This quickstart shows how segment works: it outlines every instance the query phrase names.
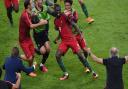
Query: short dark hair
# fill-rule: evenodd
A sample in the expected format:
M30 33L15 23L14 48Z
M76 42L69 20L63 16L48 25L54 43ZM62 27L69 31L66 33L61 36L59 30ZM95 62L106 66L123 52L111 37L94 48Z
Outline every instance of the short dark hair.
M0 67L0 79L2 75L2 69Z
M24 2L24 6L26 10L28 7L29 4L30 6L30 0L25 0Z
M54 6L54 10L57 11L61 11L61 6L59 4L55 4Z
M65 0L64 3L70 3L71 6L73 4L73 0Z

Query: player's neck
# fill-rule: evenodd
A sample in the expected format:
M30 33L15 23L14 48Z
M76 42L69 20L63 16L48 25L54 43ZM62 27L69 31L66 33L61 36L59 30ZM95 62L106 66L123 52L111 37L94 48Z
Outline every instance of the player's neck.
M27 13L30 14L31 14L31 10L30 9L26 9Z

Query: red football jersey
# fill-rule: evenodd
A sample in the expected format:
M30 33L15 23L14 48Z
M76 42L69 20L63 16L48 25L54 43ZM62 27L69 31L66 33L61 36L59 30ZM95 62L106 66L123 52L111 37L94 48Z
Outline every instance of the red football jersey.
M62 40L65 41L65 40L68 41L74 39L75 39L75 38L72 32L72 26L67 20L66 16L63 14L61 16L55 19L54 23L56 28L58 29Z
M78 20L78 14L76 10L72 10L72 17L73 15L72 19L76 24Z
M19 27L19 40L20 42L25 41L31 39L30 32L31 19L29 15L26 10L24 10L20 18Z

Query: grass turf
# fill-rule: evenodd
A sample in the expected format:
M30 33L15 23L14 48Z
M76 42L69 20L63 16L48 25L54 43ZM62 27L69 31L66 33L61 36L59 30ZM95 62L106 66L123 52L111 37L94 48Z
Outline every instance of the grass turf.
M128 26L128 6L127 8L128 1L126 0L96 0L86 0L85 2L87 6L88 10L90 14L95 20L94 24L88 25L85 21L85 17L79 5L77 0L74 0L74 4L73 7L78 11L79 15L79 25L82 29L86 39L88 45L97 56L102 57L108 57L108 52L110 48L110 47L114 46L118 47L120 51L120 55L123 56L128 54L127 46L128 42L128 36L127 38L128 32L127 30ZM96 80L92 80L92 78L91 74L88 74L84 73L84 69L82 65L79 61L77 57L69 50L67 54L63 57L64 61L66 67L69 72L70 76L69 80L63 81L59 81L58 79L62 74L56 62L55 58L55 54L57 47L52 41L53 41L57 33L54 29L53 21L53 17L50 22L50 29L49 36L51 43L51 52L46 64L47 68L48 66L49 72L45 74L44 74L39 71L39 69L36 70L38 75L36 78L31 78L22 73L22 88L25 89L103 89L105 85L105 81L106 77L105 67L101 65L94 62L89 58L89 62L97 73L99 74L99 78ZM0 0L0 52L0 64L1 66L4 62L6 56L10 55L10 51L13 46L19 46L18 41L18 30L19 18L23 9L23 1L21 0L20 5L20 10L19 14L13 13L14 23L14 27L11 27L8 22L8 20L6 16L6 11L4 5L3 0ZM125 88L126 89L128 89L128 69L127 71L128 65L124 65L123 76ZM35 60L39 61L38 62L39 64L40 60L40 56L36 55ZM22 50L20 48L21 52L22 54Z

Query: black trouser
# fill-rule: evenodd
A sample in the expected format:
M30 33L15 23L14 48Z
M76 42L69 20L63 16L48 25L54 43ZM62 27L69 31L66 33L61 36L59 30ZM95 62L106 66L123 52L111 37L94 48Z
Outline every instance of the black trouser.
M44 30L44 31L37 33L35 31L33 36L35 41L38 48L39 50L45 43L45 42L49 41L48 34L47 30Z

